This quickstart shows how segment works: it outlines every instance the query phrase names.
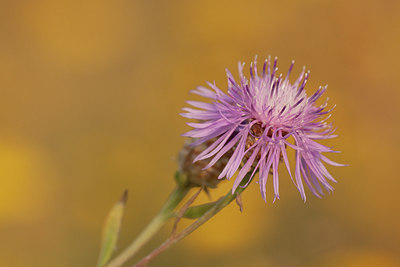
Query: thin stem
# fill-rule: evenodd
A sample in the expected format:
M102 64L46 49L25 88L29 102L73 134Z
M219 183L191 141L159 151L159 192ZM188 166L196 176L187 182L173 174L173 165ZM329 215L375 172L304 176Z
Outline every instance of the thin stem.
M160 229L173 214L174 209L182 200L187 194L190 188L187 186L178 186L171 194L167 200L163 207L160 211L147 226L131 244L107 265L105 266L110 267L117 267L123 264L133 256L134 256L139 249Z
M238 187L235 193L229 192L225 197L221 197L209 211L208 211L201 217L189 226L176 235L173 235L157 248L148 255L140 260L134 267L142 267L146 265L153 259L158 255L167 249L172 245L184 238L210 219L221 210L233 201L245 188Z
M204 188L200 188L183 206L176 217L175 224L174 222L173 228L171 234L171 236L174 236L176 233L177 227L179 222L183 216L185 212L189 207L195 200L203 189Z

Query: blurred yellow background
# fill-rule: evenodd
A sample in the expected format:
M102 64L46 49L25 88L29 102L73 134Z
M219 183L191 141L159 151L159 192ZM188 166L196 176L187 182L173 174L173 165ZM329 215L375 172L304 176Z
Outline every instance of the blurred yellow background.
M330 105L337 104L333 118L339 137L328 142L343 153L330 157L351 167L329 168L339 182L334 193L320 200L308 193L308 201L304 204L285 170L281 168L281 199L273 204L271 193L267 203L263 202L257 184L253 183L243 195L244 213L233 204L196 232L156 259L150 266L400 266L400 177L398 169L400 91L398 77L400 69L400 1L294 1L148 1L114 0L81 1L21 0L23 1L0 1L0 266L94 266L98 255L101 229L107 212L126 188L130 193L119 249L125 247L156 213L174 186L172 179L176 166L176 156L184 141L180 134L190 129L178 114L189 97L189 90L213 80L222 88L226 88L225 67L236 75L237 61L250 62L257 53L261 60L269 55L279 56L279 72L285 73L292 59L296 60L294 76L306 65L311 71L308 94L327 83ZM142 255L167 237L170 227L166 227L138 256ZM212 194L214 199L229 189L233 182L226 182Z

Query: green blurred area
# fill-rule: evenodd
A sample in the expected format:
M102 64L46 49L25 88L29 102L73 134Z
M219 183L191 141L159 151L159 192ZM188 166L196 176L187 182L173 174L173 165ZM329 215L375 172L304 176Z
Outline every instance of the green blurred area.
M125 247L158 210L172 189L177 154L185 139L179 135L189 129L178 114L188 98L188 90L215 80L221 89L226 88L225 67L235 75L238 61L250 62L257 53L260 60L270 55L279 57L279 72L285 73L292 59L296 60L294 75L298 74L304 64L312 71L306 92L312 93L321 85L328 84L329 105L337 104L332 120L340 137L326 143L343 152L330 157L335 160L351 166L329 169L339 182L334 193L319 200L308 192L308 201L304 204L285 170L281 168L281 199L273 204L271 192L267 203L263 202L257 184L253 182L243 195L244 213L233 204L207 224L154 261L150 266L400 266L400 218L399 197L400 177L397 167L399 140L400 91L398 87L400 28L400 5L398 1L151 1L75 1L0 1L0 266L93 266L97 259L102 225L108 211L126 188L130 193L118 249ZM143 251L140 256L167 237L170 227L166 227ZM223 183L219 189L210 192L214 200L229 189L233 181Z

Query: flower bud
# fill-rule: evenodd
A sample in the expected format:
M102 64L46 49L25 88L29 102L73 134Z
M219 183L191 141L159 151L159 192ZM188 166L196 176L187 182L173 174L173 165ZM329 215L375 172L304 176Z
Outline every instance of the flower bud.
M186 141L182 149L179 154L178 160L179 166L179 172L184 175L185 175L190 186L212 188L216 188L221 179L217 178L226 165L229 159L233 152L228 152L216 163L210 168L204 169L207 166L211 159L200 160L195 162L193 162L195 158L211 144L216 140L210 140L204 143L197 146L191 146L191 140Z

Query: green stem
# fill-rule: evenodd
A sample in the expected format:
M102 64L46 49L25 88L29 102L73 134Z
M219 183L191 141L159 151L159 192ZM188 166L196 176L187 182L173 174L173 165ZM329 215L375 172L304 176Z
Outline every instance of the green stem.
M120 266L136 254L137 251L164 225L169 218L173 216L173 211L176 207L182 200L187 194L190 188L187 186L179 186L173 191L160 211L147 226L131 244L123 251L116 257L105 266L110 267L115 267Z
M237 195L243 192L245 188L238 187L233 195L231 191L226 194L225 197L221 197L210 210L209 210L201 217L189 226L177 234L172 236L164 242L164 243L154 250L147 256L142 259L136 264L133 266L138 267L142 267L144 266L158 255L167 249L172 245L179 241L194 231L210 219L235 199Z

